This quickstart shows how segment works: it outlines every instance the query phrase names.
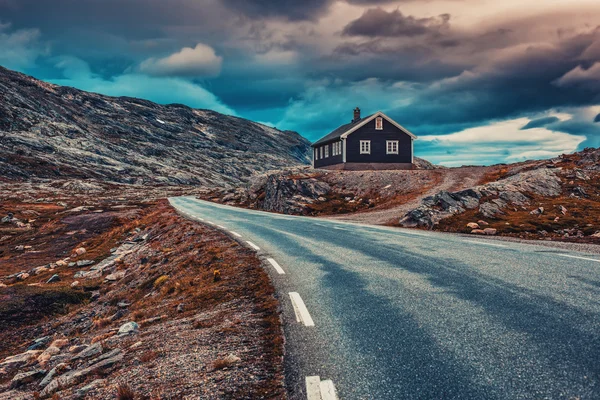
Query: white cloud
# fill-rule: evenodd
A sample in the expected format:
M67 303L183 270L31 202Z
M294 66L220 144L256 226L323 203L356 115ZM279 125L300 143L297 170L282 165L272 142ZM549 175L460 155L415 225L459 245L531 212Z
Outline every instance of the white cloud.
M107 80L92 73L87 63L82 60L72 57L61 57L55 66L63 70L66 79L50 80L54 84L76 87L83 90L100 93L111 96L125 96L145 99L163 104L172 103L180 103L195 108L202 108L211 109L225 114L236 115L233 110L225 105L212 93L200 86L184 79L173 77L153 77L135 73L124 74Z
M7 32L11 25L6 23L0 23L0 64L11 69L20 69L30 67L35 64L36 59L41 55L48 53L47 47L40 43L40 31L37 29L24 29L11 32Z
M150 58L142 62L139 67L139 71L146 74L154 76L169 76L192 77L211 77L218 76L221 70L222 61L222 57L217 56L213 48L199 42L194 48L186 47L175 53L163 58Z
M418 156L422 156L433 162L449 166L458 166L466 164L478 164L494 162L498 163L523 161L529 159L554 157L564 153L570 153L576 151L578 147L587 137L554 131L545 128L519 129L531 121L527 118L516 119L498 122L490 125L471 128L451 134L443 135L421 136L415 144ZM418 154L419 148L423 150L423 154ZM559 117L564 118L563 113Z

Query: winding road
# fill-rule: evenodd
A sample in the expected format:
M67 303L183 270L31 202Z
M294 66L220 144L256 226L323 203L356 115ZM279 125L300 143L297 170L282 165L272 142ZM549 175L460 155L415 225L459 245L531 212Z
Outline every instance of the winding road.
M325 219L287 216L224 206L185 197L170 198L171 204L185 216L226 231L235 239L252 248L264 259L281 301L286 342L286 384L292 399L505 399L600 399L600 256L520 243L492 241L466 236L365 225Z

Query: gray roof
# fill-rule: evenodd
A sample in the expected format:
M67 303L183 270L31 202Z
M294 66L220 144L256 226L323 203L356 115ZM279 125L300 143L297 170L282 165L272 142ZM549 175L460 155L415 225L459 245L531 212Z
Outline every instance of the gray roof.
M334 141L338 139L345 133L351 129L355 126L374 115L372 114L367 116L353 122L340 126L330 133L318 140L312 144L313 147L317 145L323 144Z

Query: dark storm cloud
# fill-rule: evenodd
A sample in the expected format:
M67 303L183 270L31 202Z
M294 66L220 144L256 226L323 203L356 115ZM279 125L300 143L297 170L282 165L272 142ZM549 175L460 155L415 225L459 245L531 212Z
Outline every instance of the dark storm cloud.
M556 122L559 121L559 117L542 117L544 118L540 118L532 120L520 129L523 130L537 128L546 126Z
M245 14L254 17L284 17L291 20L302 20L313 19L325 11L333 1L331 0L279 0L275 1L269 0L224 0L224 3L233 8L239 10Z
M406 16L398 10L388 12L381 8L374 8L366 10L361 17L351 22L343 28L342 34L348 36L389 37L396 37L405 36L409 37L431 33L438 33L439 31L448 27L450 16L449 14L443 14L438 17L426 18L416 18L412 16Z

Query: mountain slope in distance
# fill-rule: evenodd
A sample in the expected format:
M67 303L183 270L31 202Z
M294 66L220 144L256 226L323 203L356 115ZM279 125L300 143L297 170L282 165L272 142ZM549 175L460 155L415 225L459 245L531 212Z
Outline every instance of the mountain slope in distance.
M278 130L258 123L208 110L193 109L179 104L161 105L144 100L124 97L111 97L47 83L0 67L0 176L9 180L27 180L33 178L90 178L107 181L126 183L232 186L244 181L254 173L277 168L308 164L310 160L310 142L294 132Z

